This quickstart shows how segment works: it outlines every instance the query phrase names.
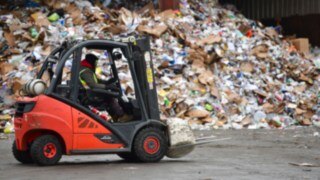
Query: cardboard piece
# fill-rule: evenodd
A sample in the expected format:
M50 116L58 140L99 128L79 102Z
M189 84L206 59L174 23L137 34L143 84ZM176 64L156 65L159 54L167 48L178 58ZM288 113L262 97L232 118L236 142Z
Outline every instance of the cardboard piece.
M162 34L166 32L168 28L165 24L160 24L162 25L157 25L151 28L151 27L145 25L141 25L137 27L139 28L137 30L140 32L144 32L151 35L155 36L159 38Z
M50 46L46 46L48 47L43 47L41 53L41 55L47 56L51 53L52 49L52 47Z
M73 24L76 25L80 25L84 24L82 17L82 13L80 9L77 8L79 7L75 6L77 5L71 4L66 7L68 8L65 8L65 10L69 15L70 13L70 16L72 19Z
M242 72L252 73L254 69L254 65L252 63L248 62L244 62L243 64L242 62L240 68Z
M220 59L217 55L217 54L213 52L212 54L207 56L207 58L205 58L205 63L208 64L213 64L211 63L216 62Z
M299 39L295 39L291 40L291 42L296 48L299 52L303 53L308 54L310 53L309 40L310 39L304 38L297 38Z
M174 11L170 9L165 11L164 11L157 15L158 19L159 17L161 22L162 21L164 22L171 18L175 18L176 16Z
M266 28L266 32L265 32L267 36L273 39L277 38L278 36L279 38L279 34L272 28Z
M125 8L121 8L119 14L120 12L120 16L117 18L119 18L119 22L120 22L127 26L128 27L132 26L135 22L135 19L139 18L138 17L137 13L129 11L129 10Z
M8 44L10 47L14 47L16 45L15 40L15 38L13 34L9 32L5 32L4 35L5 38L8 43Z
M242 126L246 127L247 126L251 124L252 122L251 118L248 116L244 118L241 122Z
M204 118L209 116L210 114L209 112L205 110L196 109L192 109L187 112L187 116L194 118Z
M103 27L101 31L108 32L109 32L116 35L125 32L126 28L124 25L116 25L113 24Z
M271 104L267 102L268 103L263 104L263 106L262 106L265 113L273 113L274 111L274 105Z
M193 27L189 24L184 22L180 24L180 28L183 29L184 33L187 34L192 33L193 29Z
M303 119L301 122L300 120L300 124L304 126L308 126L312 125L312 123L310 119Z
M258 58L262 58L263 59L268 57L268 46L266 45L259 45L255 47L251 50L251 54L257 56Z
M226 95L227 93L227 98L229 102L233 102L237 104L240 104L242 100L240 96L236 93L229 90L225 91Z
M255 93L260 96L265 98L268 97L268 94L265 92L261 90L254 90L254 94Z
M218 98L220 98L219 90L218 89L215 85L211 85L210 94L215 97Z
M10 115L6 114L4 115L0 115L0 120L3 121L7 121L11 120L12 117Z
M209 45L216 43L217 43L221 42L222 38L219 36L209 35L211 36L209 36L198 41L196 41L196 44L200 46Z
M295 114L298 115L302 115L308 111L298 108L296 108Z
M12 64L6 63L1 63L0 70L1 75L4 75L12 71L13 69L14 71L14 66Z
M201 120L203 121L201 122L206 123L210 123L215 122L218 120L216 118L208 117L205 118Z
M208 85L213 83L213 73L211 71L207 70L203 72L198 76L199 82L205 85Z
M313 84L313 80L305 75L301 73L299 79L306 82L310 84Z
M215 126L221 127L225 125L227 122L227 118L222 119L218 118L220 119L215 123Z
M31 16L36 25L40 28L41 27L45 26L45 27L50 25L51 24L47 18L44 14L40 12L37 12L31 15Z
M196 73L200 73L204 71L205 71L205 65L202 61L196 60L194 61L193 61L192 65L192 69L194 69Z
M294 91L297 92L302 93L306 90L307 86L305 85L302 85L294 87Z
M21 90L23 86L23 82L20 80L16 79L16 81L15 79L12 85L12 88L13 92L16 96L20 96L19 95L20 88Z
M67 7L69 3L67 0L47 0L42 2L44 3L48 6L54 9L63 9Z

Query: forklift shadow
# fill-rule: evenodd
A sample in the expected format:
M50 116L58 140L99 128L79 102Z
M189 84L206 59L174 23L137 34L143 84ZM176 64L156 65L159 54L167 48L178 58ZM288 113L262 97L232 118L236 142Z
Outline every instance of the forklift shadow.
M166 164L175 164L188 163L192 163L195 161L191 160L174 160L164 159L166 160L162 160L159 162L153 163L149 163L133 162L122 160L114 160L96 161L78 161L74 162L68 161L64 161L57 164L56 166L68 166L75 165L79 166L84 165L107 165L124 164L135 164L137 165L142 164L140 165L147 164L157 164L161 165Z

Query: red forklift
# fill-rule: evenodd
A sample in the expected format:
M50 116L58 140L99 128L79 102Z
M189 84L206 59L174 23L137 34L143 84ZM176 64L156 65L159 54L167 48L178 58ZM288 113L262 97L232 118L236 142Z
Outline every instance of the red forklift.
M20 162L25 164L34 163L44 166L49 165L54 165L61 159L62 155L112 154L116 154L127 161L158 162L166 155L170 147L168 128L160 119L160 115L152 59L150 49L150 41L148 37L129 37L116 40L89 40L77 42L67 42L52 52L45 61L35 81L27 83L25 87L25 94L16 104L16 112L14 117L15 139L12 149L14 157ZM110 56L108 58L117 89L84 89L79 80L80 63L84 48L87 49L107 52ZM107 96L116 98L125 110L132 115L133 120L125 123L109 122L90 110L88 104L100 108L104 103L99 100L99 96ZM134 86L135 98L131 98L127 101L123 100L124 93L121 86L116 65L117 60L122 59L120 54L113 51L116 49L120 49L128 64ZM69 79L65 82L63 77L65 66L72 64ZM44 74L49 76L49 84L42 81ZM84 101L83 94L91 96ZM44 87L42 91L38 89Z

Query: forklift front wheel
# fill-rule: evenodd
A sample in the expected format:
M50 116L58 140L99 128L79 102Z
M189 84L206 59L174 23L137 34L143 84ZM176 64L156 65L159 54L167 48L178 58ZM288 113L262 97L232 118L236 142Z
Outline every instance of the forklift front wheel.
M23 164L32 164L33 162L32 157L31 159L30 153L27 149L27 151L21 151L17 149L16 145L16 141L14 141L12 147L12 152L16 160L22 163Z
M133 147L133 151L135 155L138 159L139 160L143 162L157 162L161 160L167 152L168 150L168 144L166 136L163 131L162 132L159 128L155 128L151 127L142 130L138 133L134 141Z
M31 156L35 163L41 166L45 166L54 165L61 159L62 155L62 150L61 145L59 141L55 136L49 135L43 135L45 136L41 136L34 140L34 141L31 146L30 150Z

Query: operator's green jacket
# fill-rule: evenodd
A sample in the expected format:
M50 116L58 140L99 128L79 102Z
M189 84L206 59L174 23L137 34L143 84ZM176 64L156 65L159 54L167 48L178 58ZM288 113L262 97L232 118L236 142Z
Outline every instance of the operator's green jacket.
M80 69L79 77L81 84L85 87L83 88L90 89L106 89L107 87L108 86L104 84L100 84L93 69L87 67L81 66Z

